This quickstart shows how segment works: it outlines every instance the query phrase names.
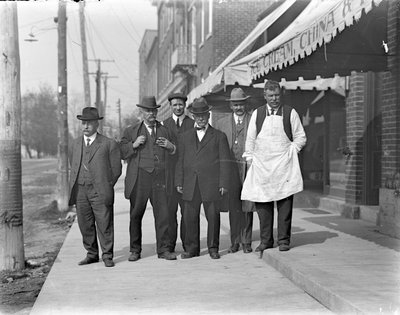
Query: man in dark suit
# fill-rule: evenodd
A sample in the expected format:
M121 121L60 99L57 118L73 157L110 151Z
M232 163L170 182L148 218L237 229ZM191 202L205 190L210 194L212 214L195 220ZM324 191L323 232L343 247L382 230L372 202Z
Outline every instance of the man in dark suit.
M157 113L160 106L156 104L155 97L144 97L141 104L137 104L143 117L143 122L129 127L124 132L121 141L121 152L122 158L128 162L125 183L125 197L130 200L130 253L129 261L136 261L140 259L142 247L142 220L149 198L153 208L153 212L155 220L156 232L156 243L158 258L170 260L175 260L177 256L169 251L170 242L168 232L167 184L171 182L171 175L166 165L171 155L175 154L176 149L175 145L170 142L171 137L166 127L156 120Z
M234 88L231 92L230 103L230 107L233 113L224 117L216 122L215 128L223 131L226 135L228 140L231 156L231 177L228 196L230 229L231 239L231 246L228 252L233 253L238 251L241 243L244 254L252 252L251 242L252 242L253 211L255 211L254 203L241 200L241 194L242 184L245 178L247 168L245 159L242 156L245 149L245 142L247 134L247 130L251 116L247 112L246 104L248 97L241 88Z
M185 110L187 97L181 93L173 93L168 96L169 103L172 109L172 116L163 121L163 125L167 128L172 138L172 142L176 144L177 143L178 135L194 127L194 121L185 114ZM181 198L181 194L178 193L175 188L176 185L172 182L170 186L172 189L168 193L169 224L170 249L171 253L175 251L177 236L177 231L178 227L177 216L178 202L180 207L182 216L180 224L180 236L183 248L185 249L184 236L185 232L185 228L182 215L183 211L184 203ZM175 174L175 171L178 155L176 154L169 159L169 167L171 174ZM171 175L171 180L175 180L174 179Z
M226 193L229 182L229 161L230 157L228 143L224 133L215 129L208 124L211 109L203 97L195 101L189 109L193 115L195 122L195 129L191 129L180 135L178 145L179 156L175 176L175 182L177 186L177 191L182 194L182 198L185 202L183 213L185 225L185 247L186 251L181 255L181 259L191 258L199 255L200 251L200 207L203 203L206 218L208 222L207 239L207 245L209 254L212 259L220 259L219 252L220 214L217 208L222 196Z
M83 244L87 252L86 258L79 262L79 266L94 263L99 261L99 251L97 239L97 233L99 239L102 252L102 258L106 267L114 267L113 256L114 237L113 214L114 192L113 188L118 179L121 174L121 165L120 152L117 142L102 135L97 132L99 121L104 117L99 117L97 109L92 107L87 107L82 110L82 115L77 115L77 118L82 121L83 131L83 136L75 140L72 144L72 149L70 152L71 172L70 179L70 194L69 205L76 205L78 223L83 239Z

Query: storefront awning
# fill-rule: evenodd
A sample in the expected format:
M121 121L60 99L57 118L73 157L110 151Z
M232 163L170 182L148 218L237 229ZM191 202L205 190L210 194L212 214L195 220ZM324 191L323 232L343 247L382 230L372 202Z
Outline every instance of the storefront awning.
M289 75L278 75L273 79L285 77L289 80L295 80L309 71L309 77L315 76L319 70L323 74L333 75L335 72L343 75L343 69L354 70L370 70L364 65L368 64L371 68L380 66L386 62L384 49L382 43L386 37L386 30L384 18L384 13L369 20L362 25L354 28L359 33L349 31L346 36L338 36L337 46L326 46L335 41L335 37L347 27L352 26L355 21L359 21L362 15L370 12L374 6L378 6L383 0L312 0L299 16L278 36L256 51L228 66L234 68L245 64L249 66L249 75L254 82L281 70L285 70L296 63L302 63L302 68L298 67L293 69ZM318 64L311 65L304 60L313 53L318 49Z
M295 0L286 0L270 14L260 21L257 25L241 43L236 48L210 75L205 81L190 92L188 96L188 104L192 103L194 99L211 92L216 89L219 90L221 85L232 85L236 83L240 85L251 85L251 79L248 73L248 69L246 65L244 65L225 71L225 67L236 58L248 47L284 13L297 1Z

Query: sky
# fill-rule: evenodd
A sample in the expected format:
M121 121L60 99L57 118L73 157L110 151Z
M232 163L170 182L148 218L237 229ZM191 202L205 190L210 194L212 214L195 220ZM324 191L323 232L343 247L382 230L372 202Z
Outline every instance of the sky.
M88 59L95 59L114 60L114 62L103 62L100 70L118 78L108 78L106 118L117 122L118 116L116 103L120 98L122 117L129 114L135 109L138 102L139 86L139 56L138 51L145 29L157 29L157 8L151 4L151 0L86 0L85 12L86 22L86 35ZM53 21L58 12L58 0L18 2L19 45L21 65L21 95L29 91L38 91L39 87L44 84L50 85L56 92L58 81L57 46L58 42L57 33L57 24ZM69 112L73 115L79 114L84 106L83 76L79 14L79 4L72 1L67 1L67 60L68 94L69 103L76 103L75 108L70 108ZM96 96L94 75L90 75L91 99L92 106L94 106ZM89 72L95 72L97 68L97 62L89 61ZM34 37L37 41L25 41ZM104 96L103 84L102 83L102 100Z

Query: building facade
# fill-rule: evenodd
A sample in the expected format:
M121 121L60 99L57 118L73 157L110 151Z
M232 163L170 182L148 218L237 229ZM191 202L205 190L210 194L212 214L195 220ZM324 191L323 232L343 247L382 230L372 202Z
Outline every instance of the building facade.
M161 0L152 2L157 6L158 18L158 28L157 101L161 106L158 116L160 120L167 118L171 114L168 104L167 96L173 92L182 92L187 94L195 87L203 82L212 72L235 48L256 25L258 14L270 5L273 1L256 0L240 1L224 1L202 0L183 1L175 0ZM151 84L146 79L139 84Z

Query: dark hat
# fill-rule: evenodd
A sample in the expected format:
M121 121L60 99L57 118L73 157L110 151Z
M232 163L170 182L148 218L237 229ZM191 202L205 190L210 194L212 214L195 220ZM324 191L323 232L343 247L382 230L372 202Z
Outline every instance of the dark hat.
M99 116L97 108L93 107L84 107L82 111L82 115L77 115L77 118L80 120L86 121L95 120L100 120L104 118Z
M143 97L141 104L137 104L138 107L150 109L156 109L160 107L162 105L158 105L156 104L156 100L154 96L150 96L152 97Z
M180 92L176 93L172 93L168 95L168 101L171 101L173 99L180 99L184 101L185 102L187 101L187 97L182 93L178 93Z
M227 99L227 101L242 101L246 100L251 97L246 95L242 89L240 88L235 88L231 90L231 95L230 99Z
M209 112L212 108L213 107L209 106L205 98L201 97L199 98L194 100L193 104L191 106L190 105L188 109L192 114L196 115L197 114L201 114Z

